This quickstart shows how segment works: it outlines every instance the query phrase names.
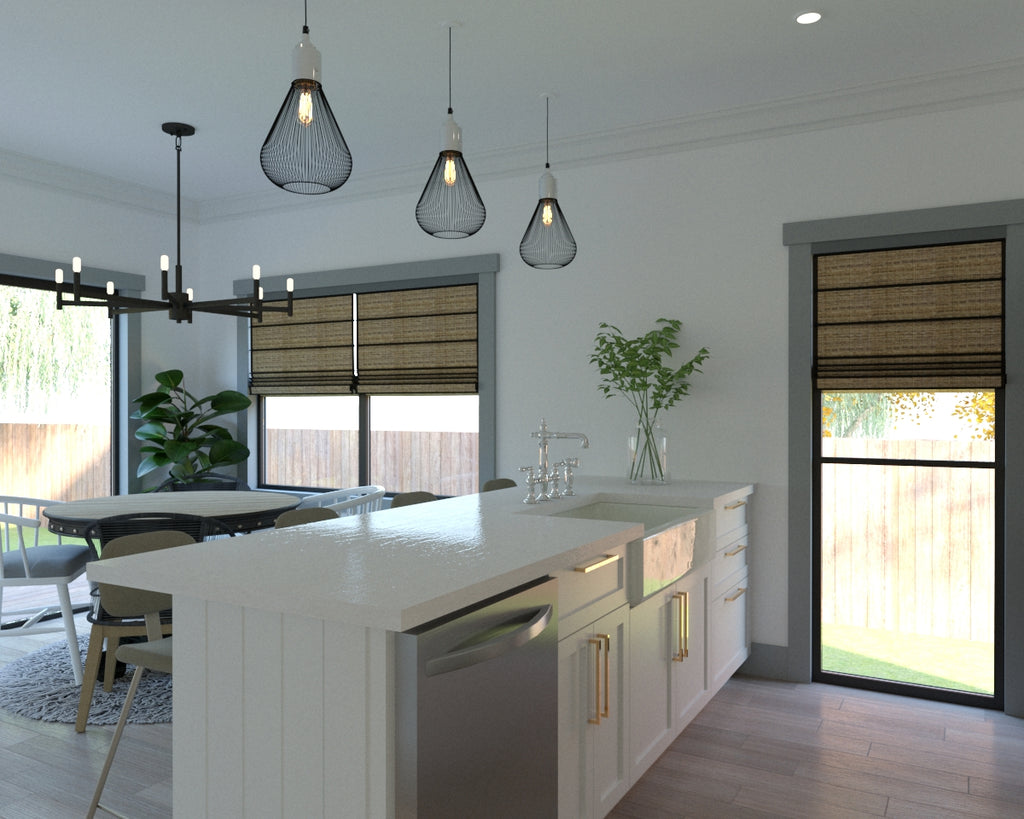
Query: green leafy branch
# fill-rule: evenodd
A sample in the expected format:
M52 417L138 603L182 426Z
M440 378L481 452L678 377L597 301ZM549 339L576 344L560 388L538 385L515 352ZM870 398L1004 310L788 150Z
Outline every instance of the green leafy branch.
M595 340L595 349L589 361L596 366L602 378L598 388L606 398L616 395L624 396L636 410L639 425L645 429L653 427L659 411L673 407L690 389L689 376L702 372L701 366L711 354L703 346L694 357L674 369L663 362L679 347L677 339L682 325L681 320L660 318L656 322L656 328L637 338L626 338L618 327L602 322Z

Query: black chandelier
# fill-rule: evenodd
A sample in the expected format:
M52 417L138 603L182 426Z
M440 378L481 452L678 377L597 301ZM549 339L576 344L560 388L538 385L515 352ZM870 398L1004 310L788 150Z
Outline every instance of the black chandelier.
M292 316L294 283L292 278L287 279L287 306L269 306L264 304L259 265L252 265L253 290L250 296L195 302L191 288L183 289L181 255L181 138L195 134L195 127L183 123L169 122L162 125L162 131L175 137L175 147L177 158L177 261L175 265L175 287L173 291L168 288L169 257L163 254L160 259L161 275L161 300L128 297L116 294L112 280L106 283L106 295L99 297L83 296L81 282L81 258L74 257L72 263L73 283L65 283L63 269L57 268L55 272L55 282L57 297L57 310L67 305L107 307L109 317L124 314L167 310L169 318L179 323L183 321L192 322L194 312L219 314L262 321L263 312L284 312Z

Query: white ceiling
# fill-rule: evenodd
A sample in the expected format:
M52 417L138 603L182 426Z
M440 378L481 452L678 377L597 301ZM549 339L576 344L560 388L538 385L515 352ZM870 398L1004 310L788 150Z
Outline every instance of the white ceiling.
M373 3L309 0L311 40L322 51L324 88L354 157L353 177L330 198L409 188L424 181L438 150L447 106L447 24L453 21L453 108L463 131L466 160L477 178L543 167L544 92L551 92L551 158L553 170L603 157L669 149L906 112L964 105L976 99L1024 98L1024 2L1020 0L660 0L475 0L379 0ZM303 198L277 190L260 171L258 151L291 81L291 50L302 34L302 0L36 0L5 0L0 31L0 173L61 183L174 191L173 139L160 131L162 121L193 123L198 133L184 142L183 197L211 213L292 205ZM794 15L811 6L825 15L815 26L796 25Z

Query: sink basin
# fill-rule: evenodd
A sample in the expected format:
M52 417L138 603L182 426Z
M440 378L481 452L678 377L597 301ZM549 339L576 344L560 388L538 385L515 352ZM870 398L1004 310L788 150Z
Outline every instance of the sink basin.
M644 524L644 535L642 539L629 543L627 547L627 589L630 603L634 605L677 580L692 568L695 548L709 537L713 511L707 509L676 506L599 500L576 507L556 511L549 514L558 517Z

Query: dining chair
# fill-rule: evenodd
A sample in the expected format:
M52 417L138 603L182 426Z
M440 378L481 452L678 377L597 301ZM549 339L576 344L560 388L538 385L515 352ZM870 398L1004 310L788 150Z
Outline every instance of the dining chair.
M108 544L123 536L164 531L184 532L194 542L214 537L233 536L231 528L215 518L177 513L138 512L105 517L93 522L84 530L84 537L92 549L103 558ZM88 649L75 729L80 733L85 730L96 677L103 659L103 689L108 692L112 690L117 671L114 656L122 638L144 634L140 620L122 622L121 618L111 616L104 608L101 597L94 591L93 607L87 618L91 625L91 635ZM169 632L170 614L165 617Z
M481 491L485 492L498 490L506 488L512 488L517 486L516 482L508 478L500 477L487 480L483 485Z
M114 678L115 656L123 638L146 636L151 640L154 632L149 622L142 616L145 612L133 612L126 615L118 615L109 604L112 598L116 609L119 594L123 596L122 587L97 583L98 605L87 619L92 623L75 727L78 733L85 731L102 657L106 657L104 672L104 690L111 691ZM186 532L170 530L145 531L113 538L105 544L101 560L195 543L195 539ZM169 634L171 629L170 614L172 601L170 595L157 596L150 600L161 602L157 637Z
M161 614L170 604L170 596L166 594L100 583L100 594L112 615L124 618L139 618L145 623L147 642L128 643L119 647L115 655L119 661L136 666L87 815L88 819L93 819L98 808L118 816L122 815L99 803L143 673L148 670L170 674L173 669L172 636L161 636ZM182 544L169 542L176 533L163 531L150 534L149 544L155 549ZM127 549L146 540L144 535L136 535ZM152 546L158 540L164 541L166 546ZM109 547L113 547L122 540L110 542Z
M328 507L307 507L288 510L280 514L275 521L275 529L286 528L323 520L336 519L339 515Z
M386 491L385 487L376 485L366 485L329 491L310 495L302 499L296 508L300 509L315 507L330 507L341 516L376 511L380 508Z
M234 532L229 526L215 518L191 514L164 512L136 512L105 517L93 522L84 530L84 537L100 556L104 545L114 538L134 533L167 530L186 532L196 541L223 536L233 536Z
M411 491L396 494L391 501L391 508L395 508L405 506L438 500L435 495L426 491Z
M40 545L41 511L44 507L58 505L59 501L19 496L0 496L0 558L0 621L3 625L0 636L19 636L31 633L50 633L63 631L67 640L75 684L82 683L83 670L70 594L69 585L85 572L87 563L97 555L89 545L64 543L57 535L57 543ZM3 611L3 592L6 587L54 586L58 602ZM58 626L49 623L58 613L63 623ZM30 542L26 542L26 529L32 532Z

